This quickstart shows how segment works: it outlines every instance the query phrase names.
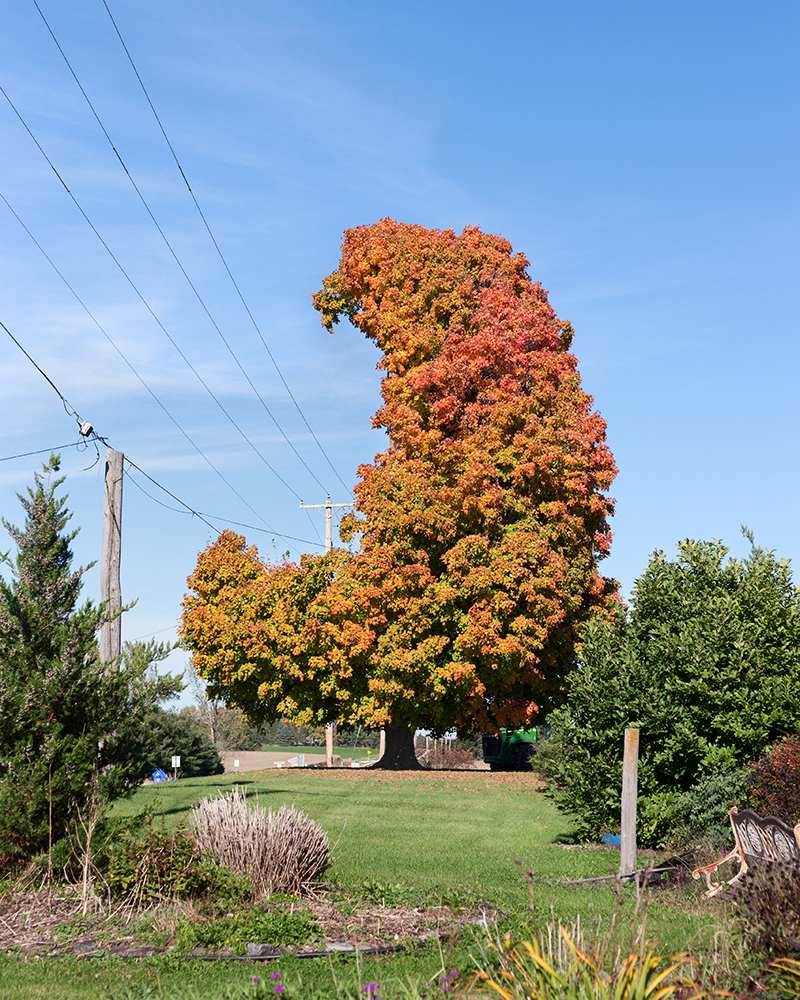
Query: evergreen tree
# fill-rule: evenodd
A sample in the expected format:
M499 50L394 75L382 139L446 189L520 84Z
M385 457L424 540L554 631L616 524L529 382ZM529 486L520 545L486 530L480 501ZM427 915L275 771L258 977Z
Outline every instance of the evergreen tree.
M160 708L155 708L142 719L136 753L139 762L138 775L142 780L149 779L157 767L170 773L172 756L180 756L180 773L185 777L197 777L224 773L224 767L219 752L201 726L191 713L185 710L178 713L166 711Z
M95 634L107 618L108 610L89 601L78 606L84 568L73 569L70 545L78 531L65 532L69 519L65 498L55 495L64 478L56 478L60 457L52 454L41 475L35 474L35 486L19 497L26 514L22 529L1 520L19 549L15 560L2 556L11 571L10 580L0 579L0 863L13 863L41 850L64 835L72 817L85 808L96 786L105 800L126 792L134 779L135 767L129 748L130 728L154 705L182 689L179 677L157 677L150 666L170 650L156 643L128 646L120 662L100 664Z

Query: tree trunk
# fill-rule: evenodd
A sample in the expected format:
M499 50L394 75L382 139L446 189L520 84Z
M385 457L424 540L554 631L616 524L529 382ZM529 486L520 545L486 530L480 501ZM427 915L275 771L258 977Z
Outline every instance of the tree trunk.
M385 729L386 736L385 751L379 761L372 767L382 769L405 770L416 770L422 768L416 757L414 742L415 729L410 726L406 720L396 719L386 724Z

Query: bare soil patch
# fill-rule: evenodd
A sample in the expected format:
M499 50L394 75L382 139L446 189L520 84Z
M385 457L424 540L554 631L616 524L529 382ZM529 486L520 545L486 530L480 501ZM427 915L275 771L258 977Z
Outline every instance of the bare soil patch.
M301 751L288 746L285 751L277 752L245 751L222 751L220 755L227 774L237 773L234 764L235 759L239 761L238 773L274 768L277 763L285 764L290 759L297 756ZM324 763L326 754L308 754L306 751L305 756L306 764L313 764Z
M0 954L51 956L67 955L144 957L152 954L176 952L171 943L171 932L179 919L197 914L191 904L166 903L144 911L121 904L83 915L81 901L74 889L66 888L56 892L38 891L20 892L0 897ZM444 937L457 933L480 918L480 910L460 911L457 915L448 906L415 907L344 903L339 899L320 897L293 901L292 908L310 911L321 928L320 940L296 947L297 952L324 951L330 942L365 948L384 947L440 935ZM223 948L201 949L205 955L232 955L231 949ZM283 900L273 908L290 906ZM271 905L267 900L261 905L268 910Z

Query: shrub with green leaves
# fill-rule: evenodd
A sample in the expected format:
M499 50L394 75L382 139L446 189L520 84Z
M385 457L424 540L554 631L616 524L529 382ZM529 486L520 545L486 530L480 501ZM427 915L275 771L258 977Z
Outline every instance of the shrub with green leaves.
M565 704L551 713L552 734L537 754L536 766L548 779L548 790L563 807L577 817L579 834L588 839L619 828L624 728L640 728L638 836L642 844L657 844L668 839L676 821L675 799L713 776L741 770L762 754L764 749L789 729L800 728L800 593L794 584L789 563L756 546L749 535L752 549L746 560L726 559L728 550L719 542L683 541L673 562L657 551L634 587L629 611L620 609L613 623L594 622L585 629L579 664L565 682Z
M138 904L166 898L214 898L218 906L240 905L252 895L252 885L246 877L231 871L210 855L198 851L191 836L181 829L171 832L153 826L151 819L147 817L141 830L132 830L112 843L98 860L102 875L112 896L118 898L129 898Z
M733 841L729 814L731 807L744 808L748 803L748 773L745 769L719 772L705 777L688 791L675 800L674 811L674 828L672 832L672 841L675 846L701 842L714 847Z

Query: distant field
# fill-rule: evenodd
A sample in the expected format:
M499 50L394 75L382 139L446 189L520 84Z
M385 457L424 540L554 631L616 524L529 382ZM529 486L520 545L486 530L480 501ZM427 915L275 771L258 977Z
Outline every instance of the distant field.
M308 746L289 747L277 745L264 745L261 749L265 752L283 752L318 754L325 754L325 745L316 747ZM370 756L377 759L378 755L378 750L368 750L364 748L340 747L334 747L334 753L344 758L359 759Z

